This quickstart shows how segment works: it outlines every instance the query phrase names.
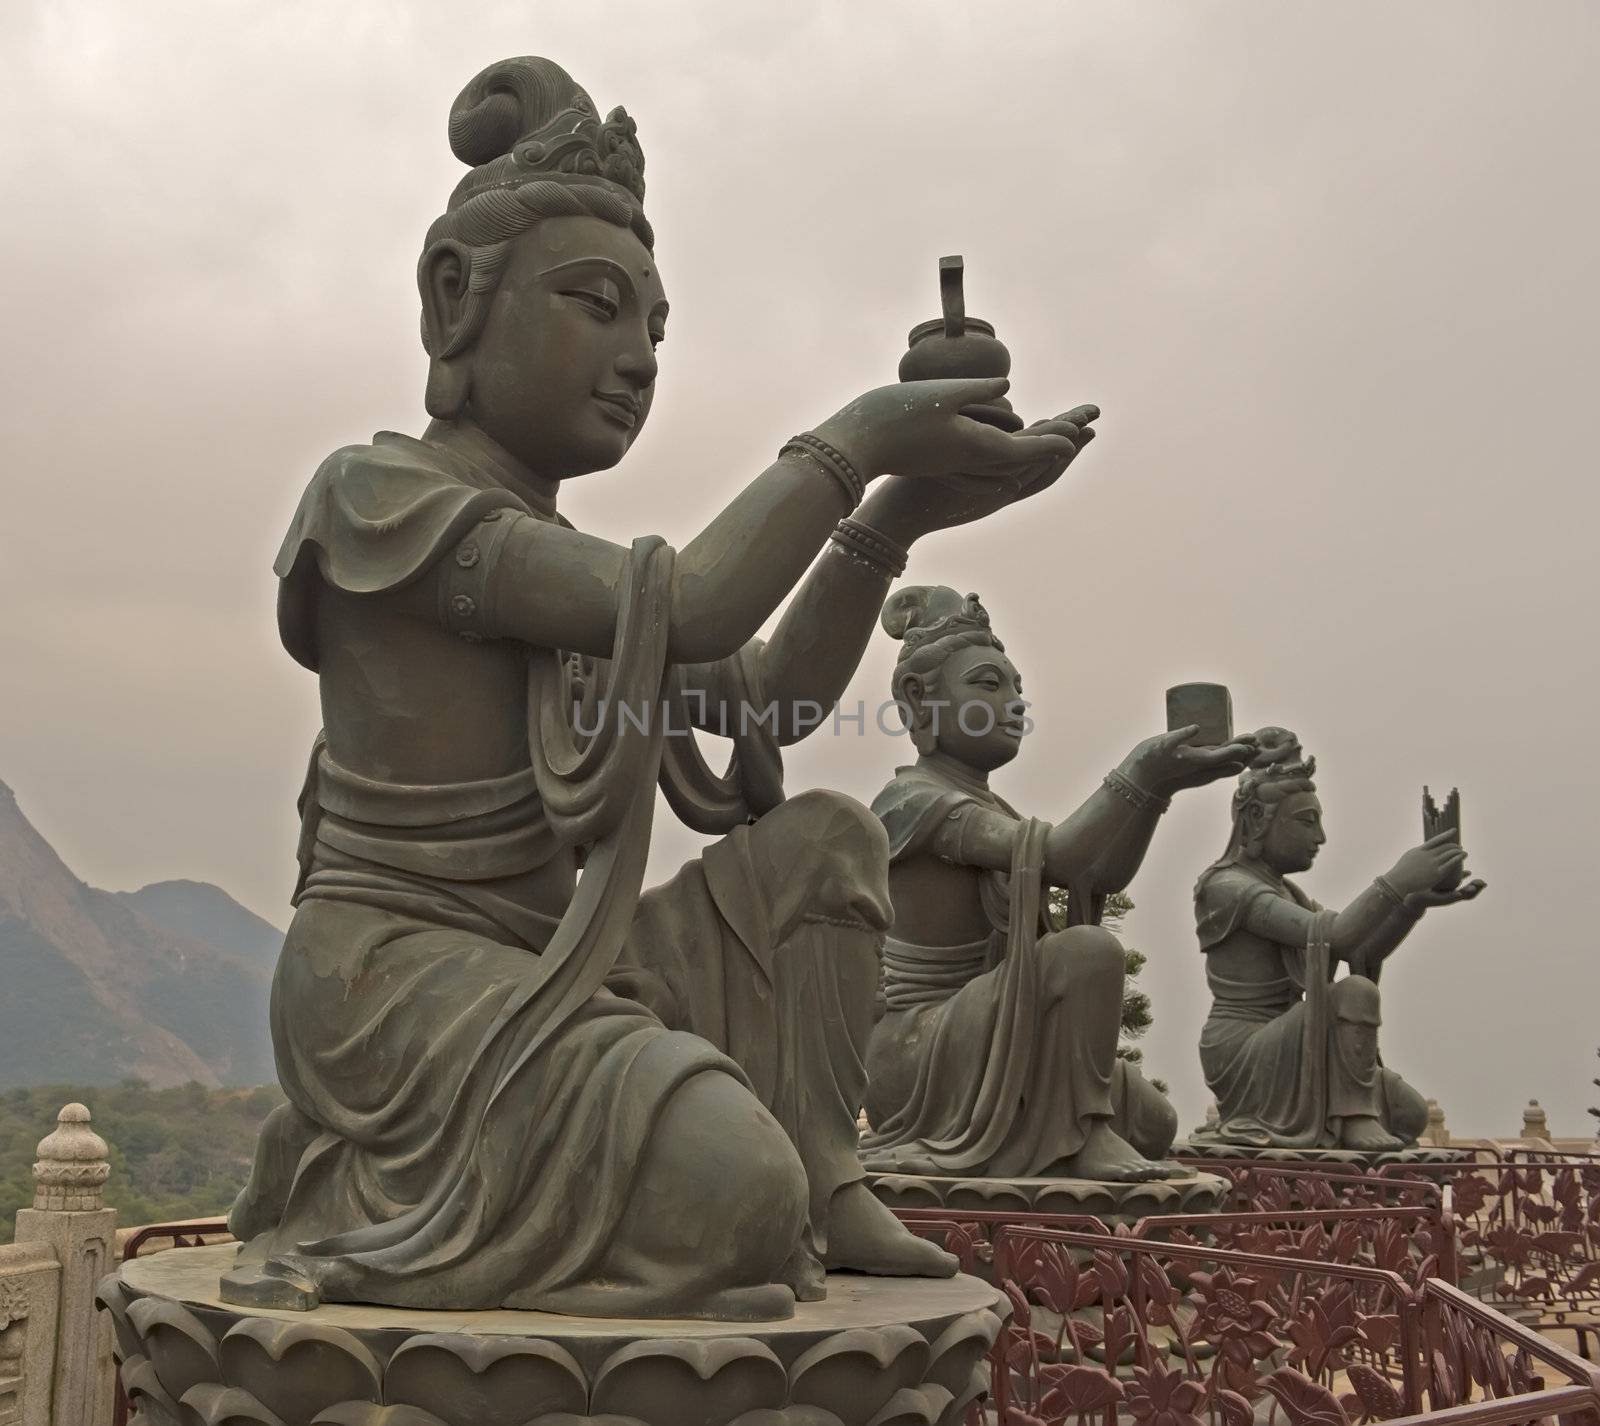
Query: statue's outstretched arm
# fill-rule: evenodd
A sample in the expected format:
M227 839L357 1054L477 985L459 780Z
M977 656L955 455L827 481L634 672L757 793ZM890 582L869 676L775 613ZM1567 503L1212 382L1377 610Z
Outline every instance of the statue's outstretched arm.
M932 381L898 384L864 394L816 429L785 446L778 459L734 498L676 557L668 657L674 663L709 662L730 656L750 639L801 577L839 521L860 503L866 482L893 470L918 479L943 476L952 470L981 470L985 479L1004 481L1012 471L1071 455L1072 444L1055 431L1005 433L962 416L961 409L1004 392L1004 380ZM522 515L503 522L507 529L487 580L486 628L494 635L600 656L611 653L625 556L621 546Z
M1335 957L1348 963L1353 972L1373 976L1379 963L1408 933L1417 920L1382 883L1381 878L1356 896L1335 918L1328 938ZM1282 946L1302 950L1308 943L1318 912L1281 895L1259 896L1248 905L1243 924L1249 932Z
M1381 898L1383 915L1373 925L1347 931L1342 952L1354 972L1378 980L1384 960L1400 945L1428 907L1473 899L1484 887L1477 879L1464 884L1466 855L1454 829L1445 829L1403 854L1389 871L1379 876L1358 901L1375 894Z
M1072 887L1081 895L1097 896L1125 889L1137 872L1147 852L1155 830L1174 793L1236 774L1254 753L1254 740L1248 737L1217 746L1199 746L1192 741L1199 729L1187 726L1151 737L1138 744L1074 813L1051 830L1046 849L1047 874L1060 885Z
M808 458L789 452L755 480L676 555L668 658L675 663L708 662L730 655L752 636L800 577L848 505L842 487ZM482 628L491 636L515 638L530 644L601 656L611 654L628 549L605 539L521 515L496 522L505 533L476 540L484 552Z
M1122 889L1133 876L1148 846L1165 802L1157 798L1131 799L1108 779L1079 809L1051 829L1046 839L1044 876L1052 885L1069 886L1086 895L1098 895ZM970 804L941 828L930 850L955 863L995 870L1009 870L1017 837L1025 825L1021 820L998 811Z
M892 577L890 569L853 554L846 547L830 542L785 610L760 657L765 695L777 706L777 737L785 745L802 739L822 722L824 711L832 708L843 694L859 664L874 629Z

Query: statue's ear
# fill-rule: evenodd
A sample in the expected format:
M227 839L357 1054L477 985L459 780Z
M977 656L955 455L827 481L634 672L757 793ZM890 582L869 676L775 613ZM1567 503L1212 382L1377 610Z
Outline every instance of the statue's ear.
M906 719L912 740L919 753L931 753L937 745L936 720L928 702L935 694L928 678L915 673L906 673L896 682L895 695Z
M915 727L921 709L922 699L926 696L924 681L920 676L914 673L905 673L896 679L894 687L894 697L910 727Z
M422 302L425 345L431 354L448 353L457 343L467 301L471 261L469 251L455 240L445 239L431 244L419 263L418 280Z
M431 357L425 404L430 414L444 420L459 415L467 396L467 369L461 354L469 303L470 252L460 243L448 239L432 243L419 264L418 279L422 305L422 328L424 345Z

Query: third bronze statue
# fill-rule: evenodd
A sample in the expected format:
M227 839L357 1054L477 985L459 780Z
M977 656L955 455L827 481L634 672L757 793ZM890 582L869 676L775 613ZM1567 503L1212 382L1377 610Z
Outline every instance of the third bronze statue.
M389 432L333 453L311 479L278 557L280 634L292 657L317 675L325 726L304 784L296 909L273 984L272 1034L286 1104L268 1120L251 1180L229 1221L244 1244L223 1296L246 1306L310 1309L320 1300L429 1308L525 1308L617 1316L781 1317L824 1291L823 1269L952 1275L955 1259L903 1229L863 1182L856 1127L881 941L890 916L885 833L866 809L833 792L783 799L779 745L803 737L846 687L911 542L1049 488L1081 448L1093 407L1016 430L961 414L1002 399L1004 379L907 381L869 391L790 439L679 552L654 534L620 542L575 530L557 509L566 483L621 463L649 417L669 306L643 204L643 157L633 121L619 109L603 120L586 92L552 61L523 57L492 65L467 84L449 114L450 146L468 169L424 239L418 272L430 422L418 437ZM658 781L678 818L716 840L661 888L641 890ZM687 737L664 737L669 721L732 738L732 766L715 775ZM707 481L721 479L711 432L694 462ZM794 590L768 642L754 634Z
M882 624L902 644L892 684L918 756L898 773L872 803L888 832L894 922L885 946L884 1004L871 1039L864 1162L878 1172L947 1176L1142 1181L1186 1174L1160 1160L1173 1142L1177 1119L1167 1099L1117 1054L1126 957L1115 935L1098 924L1106 895L1125 887L1138 869L1172 793L1238 773L1255 750L1250 738L1198 746L1196 726L1182 727L1139 743L1078 809L1054 825L1020 814L990 789L989 775L1016 757L1028 722L1021 678L977 598L946 587L911 587L889 597ZM1047 887L1067 889L1070 926L1053 930L1042 912Z
M1442 815L1426 800L1425 830L1432 833L1341 910L1323 909L1288 878L1309 869L1325 839L1312 758L1304 756L1296 736L1279 727L1259 731L1260 752L1233 795L1233 827L1225 853L1200 878L1195 891L1197 928L1214 1002L1199 1043L1202 1068L1218 1104L1218 1123L1194 1138L1252 1148L1394 1151L1414 1145L1427 1126L1427 1103L1378 1055L1380 969L1427 909L1474 899L1485 884L1469 877L1459 836L1459 799L1453 795ZM1334 978L1341 962L1350 974Z

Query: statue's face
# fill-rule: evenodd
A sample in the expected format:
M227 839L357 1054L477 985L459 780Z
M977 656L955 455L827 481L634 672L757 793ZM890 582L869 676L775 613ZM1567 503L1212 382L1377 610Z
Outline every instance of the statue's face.
M1302 872L1310 868L1326 839L1319 800L1315 792L1296 792L1281 801L1268 824L1262 846L1262 860L1274 871L1280 874Z
M937 715L937 749L970 766L986 772L1011 761L1017 755L1025 727L1026 700L1022 698L1021 676L1004 653L988 645L979 644L958 649L945 660L931 696L946 700L946 706L929 710Z
M650 409L657 372L655 349L663 336L668 307L653 256L630 230L587 215L544 219L519 237L495 294L486 323L472 349L468 413L498 443L535 473L555 480L608 468L620 460L640 432Z

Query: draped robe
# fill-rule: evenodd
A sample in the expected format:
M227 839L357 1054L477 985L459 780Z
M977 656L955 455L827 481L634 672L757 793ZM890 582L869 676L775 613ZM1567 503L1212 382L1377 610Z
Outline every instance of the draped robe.
M760 873L754 851L783 795L777 747L765 727L741 731L727 776L713 775L688 737L663 738L664 728L687 729L682 673L666 662L673 551L652 537L631 550L611 661L528 648L527 767L472 783L401 784L355 773L319 738L303 793L296 909L272 989L272 1034L287 1105L268 1121L252 1175L229 1220L249 1263L278 1262L313 1280L324 1299L415 1306L574 1308L603 1258L634 1187L638 1162L665 1103L692 1075L714 1070L755 1088L798 1145L810 1175L814 1221L838 1184L860 1175L853 1139L865 1029L835 1002L852 966L869 994L888 898L876 925L806 922L803 899ZM281 635L298 661L318 669L316 602L324 590L382 596L446 570L479 575L507 520L536 514L484 469L440 446L388 433L328 458L308 489L278 559ZM728 833L666 887L640 897L658 778L676 813L698 831ZM717 669L722 693L762 705L754 650L747 648ZM840 809L814 800L782 818L786 836L827 835ZM873 888L885 869L862 850L853 869L828 869L839 885ZM776 947L810 938L831 955L778 957ZM664 708L644 726L596 710ZM837 1101L839 1113L801 1115L800 1106ZM816 858L797 857L803 893ZM472 613L455 594L445 616Z
M1164 1097L1116 1054L1125 961L1110 934L1098 931L1096 951L1079 956L1068 941L1054 945L1042 903L1045 822L1024 818L986 787L958 786L928 766L903 767L871 805L888 830L891 863L925 852L944 823L975 807L1002 812L1020 823L1011 869L983 874L978 893L992 932L972 946L920 946L891 933L885 943L884 1015L875 1026L869 1052L871 1130L862 1138L863 1161L874 1171L1014 1177L1050 1175L1083 1146L1090 1119L1104 1118L1145 1153L1158 1157L1170 1147L1177 1120Z

